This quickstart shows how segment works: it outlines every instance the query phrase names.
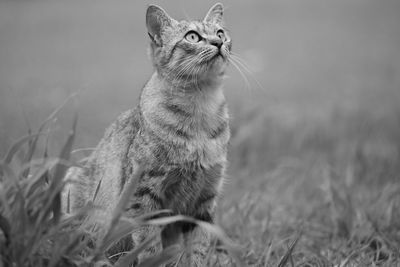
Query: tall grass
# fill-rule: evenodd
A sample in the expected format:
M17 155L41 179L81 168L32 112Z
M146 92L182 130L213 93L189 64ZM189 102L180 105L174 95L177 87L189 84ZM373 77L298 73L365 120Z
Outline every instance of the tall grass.
M94 211L95 207L90 203L77 212L67 216L62 213L61 206L61 192L66 183L64 177L68 168L78 164L71 162L71 156L77 119L75 115L72 129L67 138L58 156L54 157L49 156L47 144L49 136L46 132L47 123L52 120L60 109L57 109L39 128L36 134L31 133L13 144L0 163L0 266L36 266L117 266L121 267L133 265L139 253L151 246L157 236L149 236L147 240L132 249L129 238L130 234L138 228L147 225L161 226L179 221L187 221L195 224L209 232L216 238L222 241L224 251L229 252L239 266L243 266L240 262L240 254L230 240L218 226L183 216L168 216L166 211L159 211L132 218L125 217L123 212L137 184L130 183L121 196L117 206L112 215L111 224L102 238L97 238L93 228L83 227L86 216ZM177 246L172 246L165 249L161 253L143 261L139 266L144 267L158 266L170 262L178 257L183 252L184 248ZM216 247L209 255L207 261L211 263ZM141 172L139 168L132 180L136 181ZM38 155L39 151L44 151L43 155ZM40 142L41 137L45 142ZM44 147L38 148L43 143Z
M235 186L234 194L226 195L220 207L218 222L225 230L227 235L220 227L182 216L167 216L168 212L160 211L133 218L126 218L122 212L131 192L136 186L133 182L126 188L112 216L110 227L100 240L92 230L81 226L86 216L96 208L90 203L78 212L67 217L61 213L60 193L65 184L63 177L68 167L79 165L70 159L75 135L76 120L59 153L54 157L48 154L48 124L57 114L58 110L52 114L35 133L31 132L13 144L0 162L0 266L131 266L138 255L155 241L158 236L150 236L141 244L133 248L129 239L130 234L138 228L147 225L162 227L167 224L182 221L196 223L215 237L206 258L207 266L333 266L337 267L354 266L400 266L400 199L399 170L400 150L397 142L400 130L390 120L373 125L367 134L353 125L355 120L366 120L365 115L349 116L340 119L332 117L332 121L314 125L283 127L269 117L257 118L257 124L271 127L261 127L258 132L242 128L233 135L231 154L235 177L231 178L233 183L246 182ZM172 245L159 254L145 260L140 266L157 266L179 258L182 253L182 247ZM384 134L387 138L380 141L376 137ZM267 150L274 157L267 157ZM234 246L231 239L241 246ZM135 175L141 175L139 169Z

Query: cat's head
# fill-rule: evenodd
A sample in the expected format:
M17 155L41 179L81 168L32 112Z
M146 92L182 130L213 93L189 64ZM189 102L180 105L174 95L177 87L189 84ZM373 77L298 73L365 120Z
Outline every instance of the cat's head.
M146 23L149 36L151 41L150 52L150 56L159 75L175 85L188 88L205 86L220 82L223 76L228 63L228 59L232 44L226 29L223 26L223 4L217 3L210 9L205 17L202 21L178 21L172 18L160 7L154 5L148 6L146 17Z

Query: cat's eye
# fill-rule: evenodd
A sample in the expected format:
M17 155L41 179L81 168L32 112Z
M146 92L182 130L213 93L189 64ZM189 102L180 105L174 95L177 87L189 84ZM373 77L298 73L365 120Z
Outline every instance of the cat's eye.
M200 41L201 39L200 35L196 32L194 31L190 31L185 35L185 39L189 41L189 42L196 43Z
M219 38L223 41L225 41L226 38L225 35L224 31L220 29L221 30L218 30L216 34L218 38Z

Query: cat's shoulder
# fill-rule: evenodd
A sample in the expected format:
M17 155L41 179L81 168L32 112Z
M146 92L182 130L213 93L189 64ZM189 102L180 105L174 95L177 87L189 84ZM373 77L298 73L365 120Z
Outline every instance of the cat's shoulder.
M118 154L126 150L126 148L135 138L141 126L140 119L141 121L139 108L134 108L136 109L131 109L124 112L119 115L106 130L104 135L97 148L93 156L96 158L105 152L108 153L111 151L114 151L114 153Z
M139 130L140 126L140 113L139 108L134 108L136 109L131 109L124 112L119 115L106 130L104 137L105 138L111 137L113 135L118 134L122 134L127 131L130 132L136 132Z

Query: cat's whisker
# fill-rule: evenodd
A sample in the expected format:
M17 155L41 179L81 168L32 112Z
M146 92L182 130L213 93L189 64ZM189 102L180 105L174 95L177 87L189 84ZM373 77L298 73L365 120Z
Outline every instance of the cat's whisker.
M183 76L184 75L185 75L188 69L191 68L192 65L195 61L196 60L195 57L190 57L190 58L184 61L174 69L172 70L175 72L172 78L173 78L173 80L178 82L179 83ZM180 69L177 71L175 70Z
M187 59L186 59L176 67L175 68L171 67L169 73L169 74L173 74L172 77L170 77L171 80L180 82L179 81L181 78L187 71L197 60L197 56L192 56ZM175 71L178 69L179 69L179 71Z
M193 83L196 88L197 88L197 76L193 74L195 74L195 69L196 71L197 64L192 64L188 69L186 77L184 83L185 81L185 86L186 86L188 82L190 85L190 80L193 79Z
M199 73L202 71L203 65L197 64L193 71L195 75L194 74L194 79L195 85L197 89L200 89L199 82ZM205 62L203 61L208 58L213 52L212 50L204 50L204 53L201 53L199 57L199 62L201 63Z
M173 77L174 80L179 81L181 78L187 71L190 68L194 61L194 59L190 60L192 61L185 62L185 64L182 64L176 68L180 70L176 72Z
M242 65L245 65L248 70L252 72L250 67L247 63L240 55L236 53L231 51L230 54L233 58L234 57L239 60L244 64Z
M202 50L195 58L195 60L191 60L189 66L187 66L186 70L185 68L186 76L184 83L186 87L187 84L189 79L193 78L193 83L196 88L199 88L198 79L199 79L198 76L201 69L199 66L198 62L202 62L204 59L208 57L211 52L208 50Z
M199 87L200 74L205 71L205 65L210 58L210 56L214 54L214 49L204 49L199 53L194 55L190 55L177 63L172 61L165 65L165 69L169 70L164 73L164 74L169 80L177 84L182 83L184 88L192 84L197 88ZM185 80L181 81L183 76L185 76Z
M252 73L248 70L236 59L232 57L231 59L231 63L235 63L236 65L236 66L234 65L235 67L240 69L243 73L246 76L249 87L251 90L251 86L250 79L247 77L250 77L254 79L252 80L255 80L254 77L252 77ZM256 80L257 86L258 84Z
M250 73L254 73L253 72L249 66L238 56L237 56L234 54L232 54L231 57L235 59L237 63L241 63L240 64L243 68L245 70L249 73L252 74Z
M212 53L213 55L213 51L211 50L206 50L205 52L207 53L205 53L201 56L199 61L202 62L203 62L203 60L207 59Z
M189 61L185 65L181 70L178 77L179 79L184 75L186 75L185 82L184 80L184 84L185 88L187 84L187 80L191 78L191 69L193 69L196 65L197 59L198 61L197 57L198 56L194 57Z
M180 62L178 66L171 66L170 69L169 73L173 73L175 75L173 76L177 76L182 72L183 72L186 66L190 64L196 60L196 56L194 55L186 58L181 62ZM180 69L178 72L175 70Z
M227 55L227 58L228 62L232 64L234 68L238 71L246 85L246 87L248 90L251 89L251 85L249 80L246 74L245 70L240 69L243 68L232 56L232 53L226 48L225 47L225 51Z
M231 58L229 60L231 64L235 67L242 77L246 85L247 90L248 89L251 89L250 81L249 80L245 74L241 69L237 63Z
M230 55L231 60L234 60L236 63L237 64L241 66L242 68L257 85L260 89L265 90L265 89L259 81L255 76L254 73L245 61L245 60L236 54L231 52Z
M232 57L236 62L237 63L242 67L244 71L246 71L257 84L262 88L261 84L260 83L255 76L253 71L251 69L246 63L243 59L238 56L234 54L233 53Z

